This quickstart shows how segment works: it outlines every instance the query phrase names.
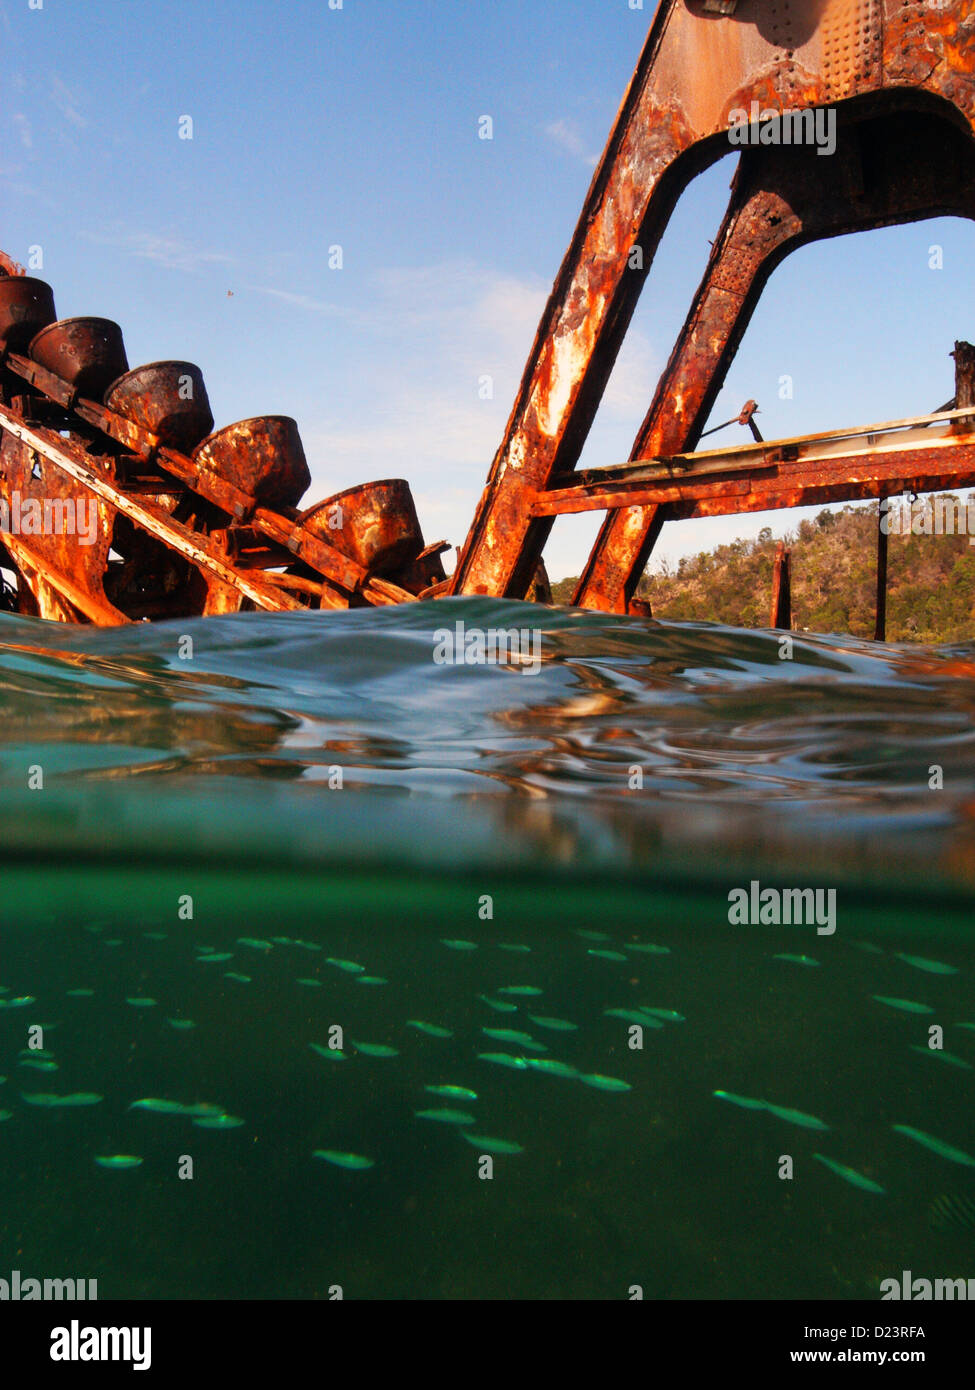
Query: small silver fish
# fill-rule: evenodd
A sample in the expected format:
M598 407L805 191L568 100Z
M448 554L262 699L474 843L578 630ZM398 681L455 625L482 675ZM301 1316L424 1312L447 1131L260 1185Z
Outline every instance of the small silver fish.
M396 1048L384 1044L364 1043L351 1040L356 1051L370 1057L383 1058L390 1058L400 1055Z
M415 1117L437 1122L459 1125L474 1124L475 1117L465 1112L448 1108L440 1108L418 1111L414 1112Z
M569 1021L554 1017L529 1015L530 1020L538 1026L553 1031L578 1031L578 1025Z
M512 1155L519 1154L524 1151L521 1145L513 1141L493 1137L473 1135L466 1131L461 1131L462 1137L473 1146L485 1153L491 1154Z
M894 957L921 971L928 973L946 975L959 974L958 968L939 961L906 954L897 951Z
M495 1040L516 1043L525 1048L532 1051L546 1051L545 1046L537 1042L528 1034L519 1030L482 1027L483 1033Z
M483 1053L477 1054L479 1059L514 1069L527 1070L527 1062L524 1058L504 1053Z
M910 1049L918 1053L935 1058L947 1064L952 1065L960 1069L973 1070L970 1063L946 1050L923 1045L912 1044Z
M766 1109L766 1103L762 1100L720 1090L715 1090L712 1094L716 1097L749 1110L762 1110Z
M933 1007L911 1000L873 995L874 1000L899 1011L918 1014L929 1014L933 1012Z
M880 1195L885 1194L885 1189L881 1186L857 1171L845 1165L819 1153L814 1153L812 1157L822 1163L833 1172L852 1185L869 1192Z
M949 1160L963 1165L975 1167L975 1159L963 1151L950 1145L936 1137L909 1126L896 1124L891 1127L896 1132L908 1137L936 1154Z
M494 1011L501 1013L516 1013L518 1010L518 1005L506 1001L496 1000L484 995L478 995L478 998Z
M766 1102L764 1107L768 1112L785 1121L801 1127L821 1131L827 1131L831 1127L816 1117L794 1109L779 1106Z
M640 1009L612 1008L603 1011L605 1016L619 1018L629 1022L653 1029L662 1029L664 1025L661 1020L645 1013Z
M622 1092L632 1090L631 1085L617 1078L596 1074L580 1074L578 1078L583 1084L598 1089L611 1092Z
M241 1118L224 1113L214 1115L208 1115L192 1120L194 1126L207 1129L228 1129L240 1127L245 1123Z
M579 1074L577 1069L566 1063L555 1059L542 1059L534 1057L525 1058L526 1065L530 1068L546 1074L568 1079L577 1077Z
M365 1170L374 1166L375 1160L353 1153L325 1150L315 1150L313 1156L321 1159L334 1166L350 1170Z

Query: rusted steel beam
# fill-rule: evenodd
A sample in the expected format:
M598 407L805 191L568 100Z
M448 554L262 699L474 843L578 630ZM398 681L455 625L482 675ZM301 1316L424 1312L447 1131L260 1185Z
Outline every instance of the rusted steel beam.
M76 398L76 393L57 377L29 359L16 354L9 354L6 364L12 371L66 409L72 409L79 418L147 461L155 463L203 498L239 520L250 518L252 524L275 540L286 534L301 547L303 560L322 573L329 582L344 593L333 593L331 606L348 607L348 596L368 581L367 571L329 543L307 532L283 513L258 506L255 497L243 491L208 465L207 459L195 460L175 450L164 447L152 432L95 402Z
M921 450L967 442L966 435L952 432L966 415L968 407L957 408L953 405L934 414L822 432L725 449L640 460L619 466L579 471L553 479L553 489L539 495L535 505L540 514L549 514L566 499L613 491L629 500L629 492L645 485L692 482L721 475L725 477L766 473L778 463L802 461L809 468L821 459L832 465L843 458L894 452L910 446ZM867 448L858 447L863 439Z
M0 427L40 453L56 467L84 486L93 494L108 501L120 512L196 565L211 572L219 579L237 589L260 608L275 610L298 608L302 605L261 582L238 574L222 561L207 537L197 534L173 519L170 515L150 502L134 500L92 468L88 455L76 445L45 429L25 426L9 408L0 406Z
M975 5L972 0L950 0L936 11L891 0L843 0L787 8L777 0L752 0L721 19L700 0L663 0L542 319L515 405L454 578L452 592L523 595L540 556L552 522L532 505L554 475L575 467L673 203L690 178L725 150L733 112L757 107L830 108L870 95L877 109L942 98L946 116L970 131L975 123Z
M791 576L790 553L786 548L784 542L778 542L774 564L770 625L771 629L790 630L792 625L791 608Z
M835 458L781 460L731 476L676 479L665 477L656 482L621 483L598 489L568 488L545 495L534 504L540 516L624 507L668 504L674 517L717 515L807 505L823 499L842 500L847 489L850 498L878 496L883 484L891 494L908 487L927 492L944 485L966 486L975 468L975 434L948 441L943 439L909 447L844 454Z
M67 575L39 553L33 537L27 538L18 535L6 534L4 538L6 547L21 570L33 570L49 585L93 623L100 626L114 626L126 624L131 620L107 600L89 592L79 586L74 577ZM43 611L43 604L40 616L64 620L63 614Z
M241 490L213 465L221 460L211 457L213 450L200 449L194 459L159 444L159 438L143 427L94 402L76 398L76 393L57 377L28 358L9 353L6 365L38 390L138 456L159 466L206 500L239 519L250 518L250 525L323 576L320 592L322 608L347 608L353 596L378 606L415 600L415 594L399 585L375 575L328 540L291 509L259 506L256 497ZM273 586L268 586L260 607L303 606L289 603ZM371 494L371 490L383 484L348 490L343 496L350 521L356 520L352 494ZM244 422L221 433L235 432L230 442L238 446L241 427L255 422ZM304 458L294 463L286 481L291 486ZM253 599L246 587L251 581L227 581ZM278 416L274 418L279 433L290 435ZM399 517L392 517L389 526L403 525ZM144 493L153 491L151 486L135 490ZM223 565L227 574L235 573L229 565ZM205 538L201 538L201 550L206 551ZM415 549L422 551L422 536ZM258 477L258 491L265 485ZM180 552L192 559L188 550Z
M695 448L767 280L786 256L812 241L939 215L975 216L975 151L967 134L932 115L902 113L877 119L839 120L837 152L828 160L820 160L814 150L772 146L744 150L734 182L732 198L701 283L630 455L633 460ZM654 515L616 511L606 517L572 600L575 605L624 612L644 570L652 545L651 528L659 529Z

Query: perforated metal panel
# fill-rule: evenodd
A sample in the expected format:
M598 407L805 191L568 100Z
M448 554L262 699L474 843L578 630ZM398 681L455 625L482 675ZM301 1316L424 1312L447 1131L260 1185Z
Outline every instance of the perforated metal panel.
M823 50L823 74L828 98L838 99L849 95L863 84L875 82L882 56L882 0L829 0L821 22Z

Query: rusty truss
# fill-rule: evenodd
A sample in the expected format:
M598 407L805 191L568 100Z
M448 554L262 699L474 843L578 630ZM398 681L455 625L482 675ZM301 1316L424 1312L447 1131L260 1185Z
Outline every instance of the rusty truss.
M808 241L937 216L975 217L975 0L662 0L540 324L509 422L452 579L441 568L446 542L425 546L408 486L400 479L367 484L298 511L309 477L296 425L283 416L247 420L215 432L199 368L168 361L129 370L118 325L97 318L56 321L51 288L0 257L0 499L31 512L53 497L94 507L94 540L82 547L66 527L6 528L3 567L17 577L4 606L63 620L101 623L246 609L339 608L456 594L544 597L542 553L556 515L601 510L606 517L573 599L582 606L616 612L646 612L633 593L665 521L975 485L975 351L956 344L956 397L934 414L786 440L762 441L750 401L739 416L753 440L739 448L699 451L704 426L768 277L785 256ZM705 273L626 465L579 471L576 466L669 216L689 181L736 144L743 145L730 200ZM784 139L783 130L815 132L815 114L835 119L835 151L824 158L817 142ZM779 554L771 613L773 625L788 625L788 554ZM880 538L877 635L883 635L885 537Z

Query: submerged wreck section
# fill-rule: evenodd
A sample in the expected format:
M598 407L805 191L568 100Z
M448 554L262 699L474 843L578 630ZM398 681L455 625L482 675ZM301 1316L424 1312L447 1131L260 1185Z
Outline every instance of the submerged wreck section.
M155 362L130 370L119 326L98 317L57 320L52 291L0 253L0 509L7 508L0 565L15 580L0 593L3 607L63 620L102 623L249 609L344 608L466 593L547 600L542 552L557 515L600 510L606 517L573 598L576 605L618 613L650 612L633 594L665 521L975 486L975 348L957 343L955 396L933 414L776 441L763 440L751 400L737 418L752 440L739 448L699 451L705 424L771 271L793 250L812 240L937 216L975 217L975 0L662 0L540 324L508 425L453 576L446 578L441 559L448 543L425 544L408 485L401 478L369 483L298 510L310 479L296 423L279 415L244 420L215 431L201 372L189 362ZM580 471L577 463L668 219L686 185L731 147L742 147L729 205L706 271L626 465ZM771 609L772 625L789 626L789 555L777 559ZM878 535L878 636L883 637L887 535Z

